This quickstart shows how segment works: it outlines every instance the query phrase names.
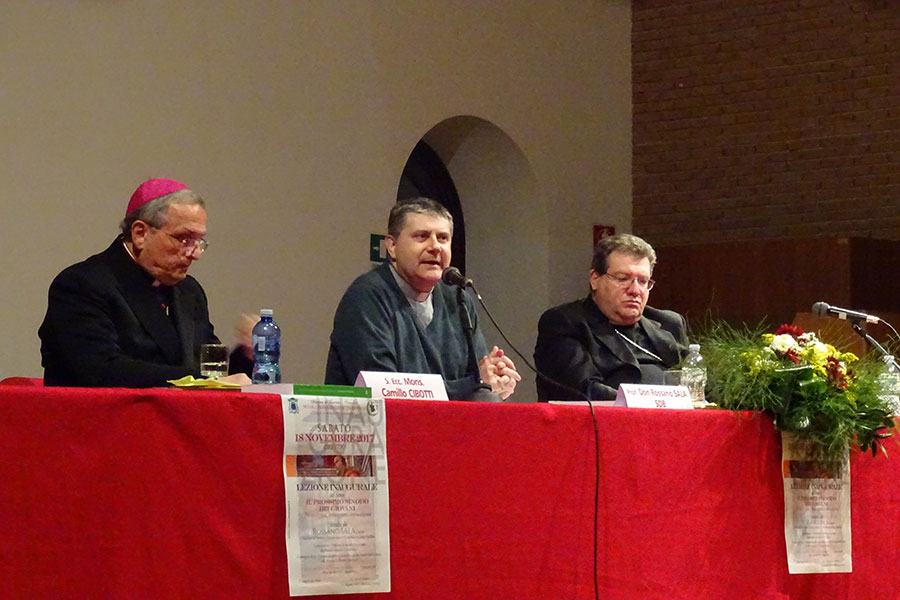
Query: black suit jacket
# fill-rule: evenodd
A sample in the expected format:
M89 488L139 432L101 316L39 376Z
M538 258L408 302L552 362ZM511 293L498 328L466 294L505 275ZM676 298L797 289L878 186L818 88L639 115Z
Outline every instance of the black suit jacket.
M50 285L47 313L39 331L45 385L129 387L165 386L167 380L190 375L199 376L199 346L204 343L218 343L209 319L206 295L198 282L190 276L171 288L171 297L167 298L170 316L166 314L159 290L153 287L153 278L128 255L120 239L116 239L106 250L62 271Z
M534 356L537 370L561 384L578 390L593 400L611 400L615 398L619 383L641 383L641 370L632 346L615 333L613 326L589 296L582 300L561 305L545 311L539 322L538 335ZM649 348L662 359L665 367L670 368L678 364L687 344L686 328L684 318L673 311L661 310L646 306L639 323L651 341L654 348ZM585 400L582 396L537 377L538 400Z

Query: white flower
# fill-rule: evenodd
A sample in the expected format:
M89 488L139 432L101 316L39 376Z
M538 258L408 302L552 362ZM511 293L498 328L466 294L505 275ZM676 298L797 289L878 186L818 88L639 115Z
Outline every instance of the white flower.
M775 335L770 345L772 349L782 354L787 352L790 350L799 350L799 347L794 337L788 334Z
M798 339L799 343L804 346L813 343L818 343L817 335L813 332L808 332L799 336Z
M818 341L815 341L807 346L807 350L811 353L812 360L816 363L824 363L829 354L827 346L823 343Z

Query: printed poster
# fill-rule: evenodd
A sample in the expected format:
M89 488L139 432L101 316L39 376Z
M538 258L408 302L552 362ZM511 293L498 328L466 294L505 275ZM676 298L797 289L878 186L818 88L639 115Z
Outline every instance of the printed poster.
M811 459L809 449L802 440L783 431L782 435L783 455L783 473L785 508L785 535L789 574L852 572L850 504L850 479L849 452L840 463L826 463Z
M371 398L370 388L342 388L342 393L363 394L367 397L342 397L326 395L282 395L284 421L284 471L286 512L286 536L290 595L295 596L328 594L390 592L388 474L386 451L384 400ZM328 385L316 389L327 394Z

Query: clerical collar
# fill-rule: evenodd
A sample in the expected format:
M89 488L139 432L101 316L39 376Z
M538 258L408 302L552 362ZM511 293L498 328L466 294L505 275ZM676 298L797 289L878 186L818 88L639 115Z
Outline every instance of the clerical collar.
M396 283L407 299L420 323L425 327L429 325L433 318L433 290L427 293L427 296L422 300L416 299L423 294L416 290L404 280L398 274L392 263L389 263L390 271Z
M137 262L136 257L132 249L129 244L126 240L122 239L122 244L125 250L130 257L134 262L140 266ZM152 282L152 287L157 288L162 285L160 281L154 278Z
M122 239L122 244L124 248L133 261L137 262L136 256L135 255L128 242L124 239Z
M424 302L430 302L433 290L428 292L425 298L419 299L423 292L420 292L414 288L408 283L402 279L392 263L390 263L390 267L391 273L401 290L408 299L412 301L421 303Z

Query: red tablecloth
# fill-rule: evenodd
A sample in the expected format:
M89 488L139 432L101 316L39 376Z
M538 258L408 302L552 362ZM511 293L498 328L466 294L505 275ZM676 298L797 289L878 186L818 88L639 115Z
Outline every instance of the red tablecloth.
M74 389L0 385L0 598L173 598L288 598L281 463L282 427L279 398L271 395L167 390ZM900 446L890 442L891 458L854 455L852 462L853 574L787 575L779 439L768 418L714 411L663 411L598 408L601 470L598 561L602 599L869 599L900 596ZM593 598L592 571L594 448L589 410L581 406L517 405L392 401L387 404L390 475L392 593L334 597L430 600Z

